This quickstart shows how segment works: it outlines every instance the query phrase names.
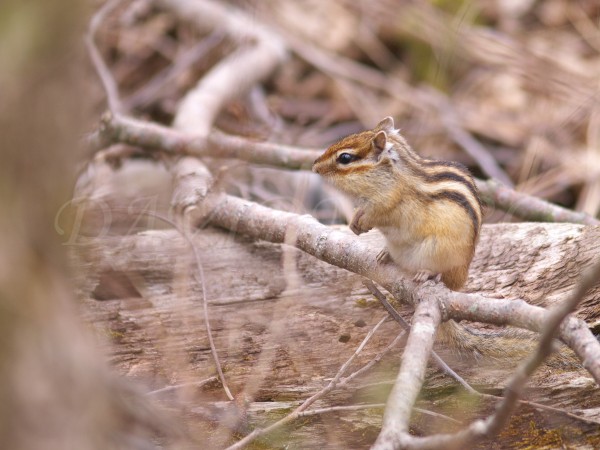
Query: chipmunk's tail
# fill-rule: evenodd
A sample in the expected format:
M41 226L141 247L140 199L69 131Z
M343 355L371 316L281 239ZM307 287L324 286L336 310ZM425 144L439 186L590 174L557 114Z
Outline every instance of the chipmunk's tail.
M478 360L490 359L500 361L518 361L526 357L535 350L539 337L538 333L510 327L495 331L479 331L460 324L450 319L441 325L438 331L437 340L461 356L474 358ZM581 367L579 361L570 348L557 340L556 342L557 348L547 360L545 364L558 367Z

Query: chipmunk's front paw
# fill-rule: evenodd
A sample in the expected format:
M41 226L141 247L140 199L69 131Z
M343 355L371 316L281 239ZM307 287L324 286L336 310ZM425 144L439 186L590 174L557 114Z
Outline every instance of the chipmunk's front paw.
M371 229L371 227L367 227L364 222L364 212L362 209L358 209L355 214L349 226L350 229L357 235L367 232Z
M389 252L386 247L379 252L379 253L376 258L376 259L379 264L387 264L392 262L393 261Z
M421 283L429 280L433 280L437 282L441 281L442 274L440 273L435 273L431 271L426 270L422 270L418 272L417 272L413 278L414 281L417 282Z

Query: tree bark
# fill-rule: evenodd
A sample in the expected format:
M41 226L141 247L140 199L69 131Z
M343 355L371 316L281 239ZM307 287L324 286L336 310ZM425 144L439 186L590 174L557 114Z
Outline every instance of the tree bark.
M252 241L225 231L209 228L196 231L193 239L202 257L211 324L226 378L234 394L250 400L249 424L270 423L319 389L351 355L364 336L386 313L362 285L361 277L325 263L289 246ZM100 335L106 337L106 349L112 362L123 374L144 380L149 390L169 385L203 380L215 375L202 315L201 300L192 251L175 230L154 230L127 237L109 237L81 240L76 249L77 259L86 269L82 277L83 310ZM465 291L507 298L522 298L536 305L548 306L561 299L572 288L582 268L588 266L600 250L600 227L565 224L522 223L484 226ZM600 397L589 374L576 368L548 369L535 374L527 398L571 411L581 409L586 416L599 420ZM332 414L320 416L295 431L291 438L315 448L342 441L345 448L363 448L372 443L381 425L381 410L336 413L349 428L332 430L327 424ZM347 389L329 394L317 407L365 402L384 403L395 373L401 349L397 348L379 365ZM499 394L508 375L517 362L508 355L506 361L474 361L454 354L450 349L439 348L449 364L472 385ZM430 368L421 406L443 412L454 418L473 418L489 409L493 403L452 404L454 382ZM177 397L187 408L186 423L194 433L202 433L205 422L197 418L224 414L214 401L225 399L220 387L214 383ZM501 437L508 443L532 434L525 415L547 434L557 425L548 423L552 414L524 408ZM365 364L394 339L400 330L393 322L386 323L361 353L358 364ZM598 287L586 297L577 314L593 327L598 327ZM416 431L446 430L449 424L421 416L413 420ZM357 238L376 249L383 247L383 239L375 230ZM283 266L284 253L295 264ZM572 419L559 415L561 424L572 423ZM401 312L410 318L407 306ZM566 441L577 442L576 435ZM491 327L472 324L479 329Z

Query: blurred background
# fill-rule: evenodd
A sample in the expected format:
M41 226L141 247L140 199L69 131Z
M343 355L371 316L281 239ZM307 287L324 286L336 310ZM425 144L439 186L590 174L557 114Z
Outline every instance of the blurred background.
M480 178L494 177L518 190L597 217L600 212L600 109L598 99L600 72L600 3L596 0L413 0L279 0L247 1L216 2L237 8L280 36L288 51L286 60L262 82L226 105L214 125L225 132L258 140L321 149L345 136L371 126L389 114L419 154L463 162ZM135 389L122 383L108 370L80 315L76 292L85 276L68 264L68 245L81 234L94 236L104 227L107 211L142 202L157 211L168 211L171 185L161 155L119 145L93 157L83 143L107 107L106 96L84 44L89 22L105 2L68 0L42 1L3 0L0 11L0 438L5 448L133 448L160 428L143 402L134 408ZM93 38L117 85L125 113L170 126L182 97L221 60L252 41L238 41L216 26L204 29L177 17L168 8L169 1L122 0L106 11ZM343 223L351 215L352 205L310 173L288 173L234 161L210 161L211 170L221 173L223 187L229 192L276 208L313 214L326 223ZM96 200L83 226L69 204L74 195ZM149 224L113 220L111 234L131 233ZM486 222L513 220L508 214L488 209ZM126 372L124 361L114 364L121 373Z
M224 131L263 140L322 149L346 135L371 127L388 114L392 116L411 144L423 155L461 161L481 178L493 177L524 192L597 216L600 208L600 159L597 103L600 39L598 24L600 5L595 0L555 0L405 1L391 0L323 2L306 0L296 1L231 2L280 35L289 49L288 58L272 75L226 107L214 124ZM195 24L183 22L169 12L154 9L152 1L122 2L99 29L98 41L119 87L125 108L134 114L170 125L182 96L207 72L240 45L217 27L201 33ZM229 191L286 208L298 185L289 186L291 177L281 182L266 169L253 171L252 182L239 176L240 166L228 169L233 175ZM100 84L89 86L99 115L105 106ZM490 221L510 219L503 215L488 217ZM486 168L489 158L497 163ZM313 198L304 207L314 207Z

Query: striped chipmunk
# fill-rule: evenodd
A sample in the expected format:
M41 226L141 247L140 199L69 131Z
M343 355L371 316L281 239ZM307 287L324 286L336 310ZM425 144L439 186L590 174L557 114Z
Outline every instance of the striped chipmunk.
M441 161L420 157L395 128L392 117L386 117L374 129L351 135L332 145L314 162L312 169L333 185L356 200L358 205L350 225L351 230L358 235L376 227L386 238L386 246L377 257L380 263L392 262L418 282L433 278L443 281L449 289L459 291L467 281L468 271L479 236L482 220L482 208L475 183L467 168L456 162ZM532 351L536 342L536 333L512 328L489 334L468 329L449 319L438 329L438 339L459 353L499 360L522 358ZM555 352L547 364L564 366L578 365L577 358L563 345L564 351Z
M356 200L358 207L350 224L351 230L358 235L377 227L386 238L386 246L377 257L380 263L393 262L418 281L434 278L443 281L451 290L459 290L466 282L469 268L478 239L482 220L482 209L475 183L467 169L460 164L423 158L416 154L397 130L391 117L386 117L374 129L351 135L332 145L314 162L312 170L336 187ZM502 359L508 348L527 350L519 342L500 345L492 339L476 335L450 319L439 328L438 339L457 351L478 357L484 355Z
M314 162L312 169L333 185L356 200L358 207L350 224L351 229L357 236L376 227L386 238L386 248L381 251L377 258L380 263L392 261L418 281L434 278L441 279L451 290L459 290L466 282L470 265L481 227L482 209L475 183L467 169L459 163L433 160L419 157L395 128L392 117L386 117L374 129L351 135L332 145Z

